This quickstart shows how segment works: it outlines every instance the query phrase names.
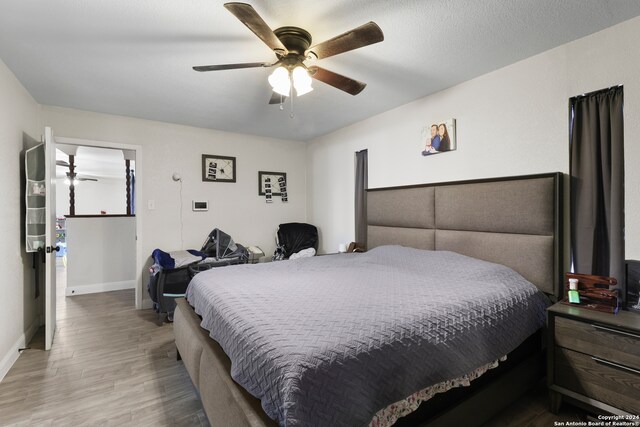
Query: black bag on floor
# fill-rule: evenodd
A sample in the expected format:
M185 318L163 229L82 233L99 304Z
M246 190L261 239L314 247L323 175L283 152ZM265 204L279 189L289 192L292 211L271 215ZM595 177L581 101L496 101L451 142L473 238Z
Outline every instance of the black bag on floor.
M155 262L151 268L148 288L149 294L154 304L154 309L159 313L167 313L168 319L172 321L172 315L175 308L175 298L183 297L190 281L198 273L212 268L247 263L248 259L248 251L241 245L234 242L231 236L216 228L207 237L200 252L202 257L207 256L206 262L197 262L177 268L166 268L167 264L162 262L161 256L165 254L165 259L168 254L156 249L151 256ZM199 251L189 250L193 255ZM172 262L169 266L173 266Z

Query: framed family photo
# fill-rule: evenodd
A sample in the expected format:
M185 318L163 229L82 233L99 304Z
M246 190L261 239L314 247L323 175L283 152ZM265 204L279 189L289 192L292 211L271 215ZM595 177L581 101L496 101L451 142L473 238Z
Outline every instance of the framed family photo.
M227 182L236 183L236 157L202 154L202 182Z
M456 120L452 118L441 121L434 121L431 123L424 126L421 133L422 149L421 154L424 156L428 156L445 152L453 151L457 149L456 134Z

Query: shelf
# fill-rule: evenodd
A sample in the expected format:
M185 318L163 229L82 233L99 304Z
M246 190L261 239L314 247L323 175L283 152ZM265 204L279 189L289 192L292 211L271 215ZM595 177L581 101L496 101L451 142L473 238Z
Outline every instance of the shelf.
M46 220L46 213L44 207L33 208L27 207L26 224L45 224Z
M46 188L45 181L31 180L27 180L27 196L45 197L46 193Z
M26 238L26 242L27 250L30 252L34 252L36 251L40 248L44 248L45 239L45 235L41 235L27 235Z

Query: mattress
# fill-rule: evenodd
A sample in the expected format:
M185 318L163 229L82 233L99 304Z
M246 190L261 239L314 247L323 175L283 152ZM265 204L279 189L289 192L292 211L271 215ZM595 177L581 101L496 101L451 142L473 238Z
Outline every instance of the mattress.
M461 377L508 354L544 324L548 298L533 285L507 267L444 251L427 251L397 246L382 246L362 254L345 254L271 263L225 267L203 272L194 277L187 290L187 299L202 318L201 324L220 345L231 360L231 377L260 401L266 414L284 426L365 426L378 411L431 385Z

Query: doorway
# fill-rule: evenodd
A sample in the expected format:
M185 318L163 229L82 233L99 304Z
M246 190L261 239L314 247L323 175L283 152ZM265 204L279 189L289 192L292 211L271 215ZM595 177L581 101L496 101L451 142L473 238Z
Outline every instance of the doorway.
M140 198L139 185L135 182L141 171L141 146L71 138L56 137L56 180L58 190L56 199L57 242L61 249L56 260L58 306L56 311L69 310L68 298L77 295L131 289L136 309L142 308L142 300L141 213L136 211L137 202Z

